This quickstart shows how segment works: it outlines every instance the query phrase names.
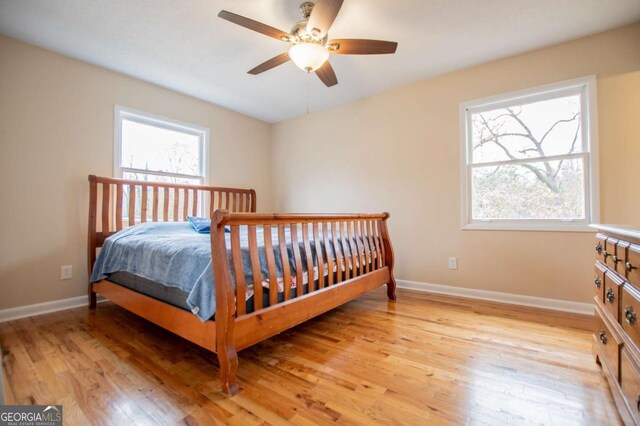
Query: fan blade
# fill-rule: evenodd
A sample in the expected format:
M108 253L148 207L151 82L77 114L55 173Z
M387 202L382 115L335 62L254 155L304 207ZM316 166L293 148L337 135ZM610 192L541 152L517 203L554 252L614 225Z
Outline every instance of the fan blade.
M315 29L315 31L319 36L323 37L328 32L339 12L343 2L343 0L317 0L314 5L307 24L307 32L313 34Z
M289 56L287 51L281 54L272 58L250 70L248 74L256 75L269 70L273 68L289 61Z
M276 39L287 42L291 40L290 34L270 26L228 11L222 10L217 16L221 18L238 25Z
M324 65L315 71L316 74L320 79L327 87L331 87L339 83L335 73L329 61L326 61Z
M327 47L330 53L341 54L359 54L363 55L376 54L391 54L396 52L398 43L388 41L361 39L334 39L327 42Z

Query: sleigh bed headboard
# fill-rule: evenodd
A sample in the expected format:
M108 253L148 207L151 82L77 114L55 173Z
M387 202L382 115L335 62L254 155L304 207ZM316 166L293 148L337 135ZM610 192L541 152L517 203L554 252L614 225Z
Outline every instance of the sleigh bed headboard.
M211 217L216 209L224 209L234 212L256 212L256 192L252 189L246 189L154 182L102 177L89 175L90 186L88 243L89 251L88 261L90 272L96 257L96 249L102 246L107 237L124 228L148 221L185 221L188 215Z

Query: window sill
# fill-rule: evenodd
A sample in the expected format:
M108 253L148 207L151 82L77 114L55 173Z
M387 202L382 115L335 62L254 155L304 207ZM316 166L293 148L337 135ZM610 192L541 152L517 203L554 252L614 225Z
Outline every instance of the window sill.
M488 222L484 223L472 223L462 225L461 230L468 230L491 231L527 231L550 232L582 232L595 233L594 229L590 228L587 223L580 223L576 224L570 223L546 223L542 224L528 223L507 223Z

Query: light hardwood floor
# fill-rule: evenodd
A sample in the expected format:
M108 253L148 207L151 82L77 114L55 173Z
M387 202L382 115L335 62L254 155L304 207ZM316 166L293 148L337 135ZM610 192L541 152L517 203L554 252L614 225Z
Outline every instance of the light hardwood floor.
M82 308L0 324L0 336L5 374L7 403L28 404L63 404L65 424L238 424L454 424L607 424L605 418L618 418L605 381L591 355L590 330L592 320L585 317L398 290L398 302L388 302L383 287L352 302L240 353L239 394L229 398L219 392L216 356L185 341L109 303L100 304L95 312Z

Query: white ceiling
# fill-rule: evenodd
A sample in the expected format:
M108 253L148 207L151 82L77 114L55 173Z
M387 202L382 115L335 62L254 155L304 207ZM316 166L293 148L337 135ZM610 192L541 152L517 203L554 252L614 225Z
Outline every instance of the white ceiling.
M640 0L346 0L329 36L335 38L367 38L397 41L399 45L396 55L362 56L333 55L331 60L340 83L327 89L313 74L309 77L290 62L258 76L247 75L247 71L256 65L286 50L288 45L217 18L217 12L225 9L288 31L300 17L298 7L301 0L0 0L0 32L25 41L214 103L269 122L275 122L305 114L308 90L312 111L347 102L446 72L598 32L640 20Z

